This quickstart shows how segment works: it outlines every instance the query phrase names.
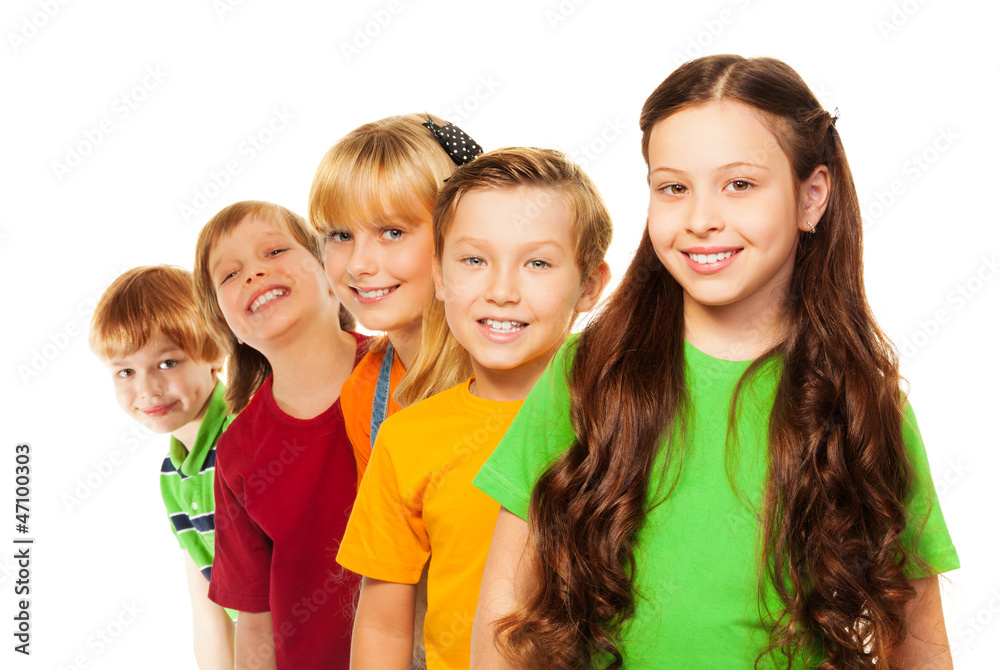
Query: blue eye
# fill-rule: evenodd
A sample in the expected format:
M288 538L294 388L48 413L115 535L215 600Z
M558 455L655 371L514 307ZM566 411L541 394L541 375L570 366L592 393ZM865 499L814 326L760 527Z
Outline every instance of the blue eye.
M332 231L326 234L327 240L331 242L337 242L342 243L351 241L352 237L349 233L342 231Z
M479 267L485 265L485 261L481 258L477 257L467 257L461 260L467 264L474 267Z
M382 238L386 240L396 240L400 239L404 235L403 231L398 229L387 229L382 232Z
M527 266L533 269L543 269L551 266L547 261L538 259L535 259L528 262Z
M134 374L134 370L130 369L122 369L116 373L116 376L120 378L128 378Z
M179 363L179 361L171 359L169 359L160 362L158 367L161 369L170 369L176 367Z

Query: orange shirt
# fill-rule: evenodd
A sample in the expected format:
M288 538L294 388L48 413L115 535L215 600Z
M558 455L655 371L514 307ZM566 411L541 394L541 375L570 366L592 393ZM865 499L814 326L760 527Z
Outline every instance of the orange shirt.
M353 447L358 473L359 486L371 457L372 449L370 437L370 430L373 401L378 374L386 352L386 347L376 352L369 351L343 385L341 392L341 405L348 437ZM395 390L406 373L397 355L390 370L390 394L387 409L387 418L402 409L393 397Z
M470 667L471 627L478 600L481 579L500 505L472 485L472 480L504 434L524 401L493 401L472 396L468 381L405 409L385 421L379 431L371 463L363 480L336 561L351 571L379 580L416 585L428 560L428 605L424 624L427 670Z

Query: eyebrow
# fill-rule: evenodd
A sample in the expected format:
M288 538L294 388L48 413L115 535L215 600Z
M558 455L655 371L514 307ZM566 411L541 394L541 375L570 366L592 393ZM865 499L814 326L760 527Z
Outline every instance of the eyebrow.
M466 236L462 236L452 241L453 245L464 244L468 244L474 246L492 246L492 242L489 239ZM538 241L528 241L521 246L528 248L533 249L549 246L559 249L563 246L556 241L547 239Z
M745 161L736 161L718 167L713 171L720 172L739 167L747 167L767 171L771 169L761 164ZM683 170L666 166L661 166L651 170L651 174L659 172L672 172L680 174L688 174Z
M175 354L186 355L184 349L178 345L174 344L158 350L154 353L156 358L166 357L171 354ZM116 359L114 360L107 361L106 365L110 367L120 367L132 364L122 359Z

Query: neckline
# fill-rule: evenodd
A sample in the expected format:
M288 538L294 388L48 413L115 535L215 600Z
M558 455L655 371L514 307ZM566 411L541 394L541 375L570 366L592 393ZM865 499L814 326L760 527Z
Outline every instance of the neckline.
M685 339L685 361L692 367L710 370L725 376L740 377L757 359L734 361L717 358L700 350Z

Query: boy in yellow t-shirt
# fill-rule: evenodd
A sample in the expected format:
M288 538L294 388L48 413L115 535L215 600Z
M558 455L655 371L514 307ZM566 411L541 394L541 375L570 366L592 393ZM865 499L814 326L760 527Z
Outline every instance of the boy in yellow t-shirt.
M471 631L482 574L499 505L471 485L473 477L495 448L533 385L567 335L577 315L594 307L611 275L603 259L611 237L611 220L599 193L583 171L558 151L515 148L494 151L458 168L441 191L434 213L434 276L437 299L443 302L447 323L424 322L421 359L435 361L437 352L458 351L469 358L474 375L470 380L397 413L382 424L337 559L341 565L364 576L352 642L352 667L410 667L416 584L428 559L428 607L424 628L427 668L469 668Z

